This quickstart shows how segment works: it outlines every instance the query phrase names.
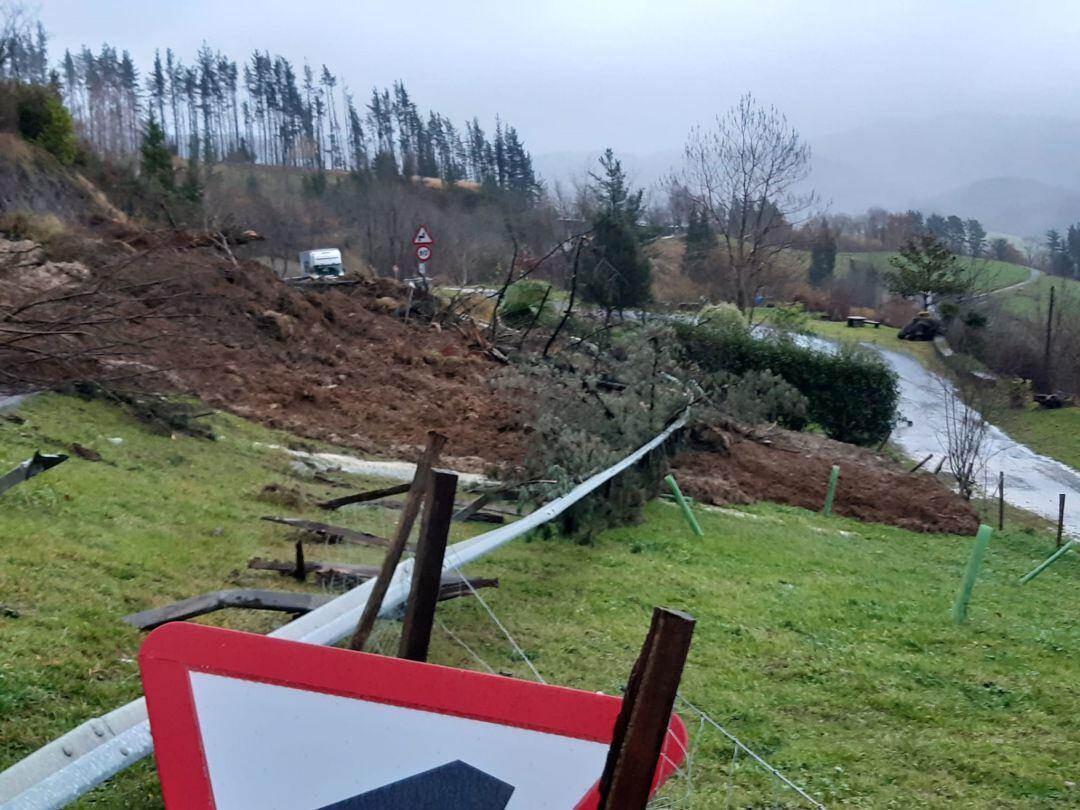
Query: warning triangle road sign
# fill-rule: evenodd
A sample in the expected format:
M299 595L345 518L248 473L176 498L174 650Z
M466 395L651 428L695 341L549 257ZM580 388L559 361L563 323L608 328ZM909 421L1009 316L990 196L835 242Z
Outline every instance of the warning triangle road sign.
M427 807L416 798L434 789L442 796L468 793L471 802L452 805L473 810L592 810L598 803L597 789L621 703L621 698L492 675L179 622L165 625L147 636L139 656L163 794L168 808L291 810ZM687 738L685 726L674 714L654 782L658 785L683 761Z
M459 810L504 810L514 791L513 787L459 760L386 786L328 806L320 810L445 810L449 807Z
M426 227L422 225L417 230L412 241L413 245L428 245L433 244L433 240Z

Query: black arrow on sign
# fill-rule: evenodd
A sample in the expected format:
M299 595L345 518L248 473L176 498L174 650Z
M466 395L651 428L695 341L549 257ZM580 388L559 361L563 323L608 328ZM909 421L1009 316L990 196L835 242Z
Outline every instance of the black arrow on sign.
M514 791L514 787L462 761L455 761L347 799L326 806L318 810L504 810Z

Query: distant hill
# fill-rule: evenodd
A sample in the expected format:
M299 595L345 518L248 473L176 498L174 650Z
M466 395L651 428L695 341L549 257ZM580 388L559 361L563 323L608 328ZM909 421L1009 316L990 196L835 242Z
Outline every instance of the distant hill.
M1080 220L1080 191L1044 183L1034 179L1001 177L976 182L917 202L916 207L927 212L934 211L941 213L962 212L964 217L977 217L989 230L1010 233L1041 241L1046 230L1053 227L1063 230L1069 224Z
M1080 120L1060 117L989 113L960 113L922 118L898 118L807 139L813 150L813 171L807 185L815 189L833 213L859 213L874 205L894 210L918 207L980 219L991 230L1023 236L1039 236L1049 227L1061 228L1080 219ZM599 150L534 155L534 166L550 187L557 180L568 189L571 177L584 178L600 154ZM645 154L617 153L640 186L653 187L681 162L681 149L676 148Z
M1052 225L1059 228L1080 218L1080 121L1070 118L991 113L957 114L924 118L890 120L811 139L815 157L811 182L836 211L861 211L874 204L891 209L918 207L982 219L989 229L1026 236L1039 235Z

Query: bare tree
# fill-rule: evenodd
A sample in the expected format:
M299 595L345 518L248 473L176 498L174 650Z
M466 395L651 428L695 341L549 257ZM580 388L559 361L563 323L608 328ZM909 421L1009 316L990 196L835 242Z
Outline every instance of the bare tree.
M793 244L793 227L811 218L817 195L800 191L800 184L809 176L811 151L785 117L773 107L762 107L749 92L725 114L717 117L713 129L693 128L684 149L684 168L673 179L683 187L695 204L708 213L721 240L727 267L733 278L735 304L743 311L750 310L782 253Z
M944 426L939 432L939 439L944 449L950 470L954 477L959 494L966 500L971 500L977 484L985 469L988 461L986 440L991 426L980 410L965 404L965 400L977 404L986 397L980 397L974 387L962 393L942 380L944 412Z

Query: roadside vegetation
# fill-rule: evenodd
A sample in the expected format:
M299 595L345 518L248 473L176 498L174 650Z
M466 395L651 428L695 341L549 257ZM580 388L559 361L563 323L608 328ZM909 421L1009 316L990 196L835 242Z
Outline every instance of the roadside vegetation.
M975 593L970 624L957 628L948 617L972 538L918 534L765 504L740 510L696 508L706 537L695 539L673 504L657 502L645 507L642 523L599 533L587 547L560 538L520 540L468 569L471 575L499 577L500 587L484 597L549 682L616 693L625 683L654 603L688 609L699 620L682 693L829 806L1058 807L1073 800L1071 758L1076 732L1070 701L1079 631L1061 618L1061 594L1077 587L1080 569L1067 560L1025 587L1016 580L1052 549L1051 537L1027 529L996 536ZM244 567L251 556L290 557L289 531L257 517L280 512L319 519L311 500L344 491L292 473L287 455L255 443L289 445L290 438L219 413L208 420L219 440L153 434L114 405L52 395L29 400L0 425L0 457L12 464L35 450L63 451L76 442L101 452L100 463L75 459L5 494L4 568L0 569L5 655L0 667L2 768L68 728L140 694L135 657L142 634L119 621L126 613L222 587L318 588ZM439 605L439 620L493 669L525 678L530 674L478 603L463 599ZM705 733L699 738L694 781L695 807L725 807L731 748L721 737ZM147 760L85 800L86 807L160 807L152 764ZM735 796L748 807L772 801L773 785L745 762L734 774ZM477 669L480 664L442 629L435 630L432 661ZM198 621L264 632L283 620L275 616L225 611ZM385 533L371 510L344 510L333 520ZM298 493L287 505L267 499L267 484ZM372 481L339 475L361 489ZM477 530L455 524L455 538ZM675 781L668 792L677 797L686 786Z

